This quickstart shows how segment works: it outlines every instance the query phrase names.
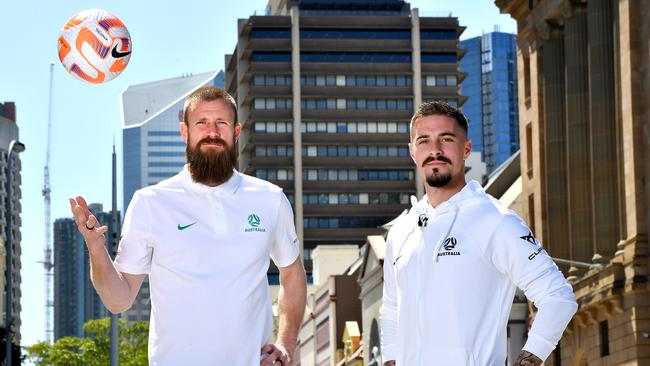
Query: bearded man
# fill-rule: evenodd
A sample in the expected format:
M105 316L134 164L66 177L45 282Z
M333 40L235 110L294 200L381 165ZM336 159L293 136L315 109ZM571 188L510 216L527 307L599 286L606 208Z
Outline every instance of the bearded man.
M131 307L145 276L149 275L151 302L151 318L148 351L150 365L206 365L277 366L290 364L305 306L306 284L290 203L280 188L268 182L239 173L236 169L238 140L241 127L237 122L236 102L227 92L215 87L203 87L194 92L186 99L180 133L186 144L187 163L180 173L155 185L137 191L127 209L117 256L112 262L105 246L106 226L99 226L99 221L89 210L83 197L70 198L71 209L80 232L84 237L90 257L92 282L107 308L114 313L124 312ZM274 344L267 344L272 331L272 312L267 277L270 257L280 270L279 317L278 337Z

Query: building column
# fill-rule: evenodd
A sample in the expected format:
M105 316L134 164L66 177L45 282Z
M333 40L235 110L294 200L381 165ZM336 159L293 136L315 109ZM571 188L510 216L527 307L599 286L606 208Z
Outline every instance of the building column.
M301 116L301 86L300 81L301 77L300 54L300 34L299 11L298 6L293 6L290 11L291 16L292 74L292 101L293 123L294 173L294 208L296 232L300 245L300 255L304 257L304 236L303 213L303 198L302 155Z
M577 4L566 6L565 41L566 81L566 138L565 142L567 150L566 183L568 187L568 196L570 248L570 259L579 261L590 262L593 256L593 234L590 156L589 95L587 32L587 15L586 6Z
M647 44L647 34L648 24L644 17L649 11L645 1L617 1L618 23L618 31L616 35L619 47L619 67L617 71L620 75L620 107L621 128L623 137L621 146L625 193L622 199L625 204L623 214L625 218L625 238L620 248L631 255L627 258L634 258L634 263L628 263L635 268L635 273L647 276L650 271L650 262L647 258L650 251L650 241L649 237L650 215L647 208L650 203L650 188L647 182L650 174L650 166L648 154L649 147L650 129L647 117L650 113L647 100L648 96L648 79L650 51ZM645 270L640 270L640 266L646 266ZM646 284L632 284L641 287Z
M617 145L617 126L615 112L615 86L614 61L612 5L610 0L590 0L587 4L588 31L589 93L589 119L591 123L590 140L591 158L592 187L593 252L609 258L616 251L616 245L620 239L619 220L619 201Z
M422 83L421 60L420 26L419 17L419 10L415 8L411 10L411 25L412 53L413 93L413 99L414 113L422 103ZM415 168L415 175L416 195L419 200L424 194L424 186L423 179L417 166Z
M545 173L544 205L543 209L547 228L544 245L552 256L565 259L569 258L569 239L567 218L568 214L567 203L566 158L565 93L564 36L562 28L548 26L545 39L542 45L543 109L544 121L543 125L544 133Z

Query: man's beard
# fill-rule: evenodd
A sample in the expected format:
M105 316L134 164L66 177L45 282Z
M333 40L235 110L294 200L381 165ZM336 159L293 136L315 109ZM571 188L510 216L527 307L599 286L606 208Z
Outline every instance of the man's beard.
M444 187L446 185L450 182L452 177L451 173L443 174L440 173L438 168L434 168L432 173L426 177L426 181L429 186L436 188Z
M237 162L237 153L235 141L229 146L225 141L218 137L212 138L207 137L201 140L192 148L188 142L186 149L186 158L189 165L189 170L194 181L211 186L215 186L226 182L232 175ZM220 143L224 148L220 151L213 151L203 152L200 147L205 143Z
M429 186L436 188L444 187L446 185L450 182L452 178L451 173L441 174L439 168L435 167L430 175L426 176L426 181ZM423 162L423 166L432 161L442 161L447 163L451 166L451 161L447 157L443 156L434 157L430 156Z

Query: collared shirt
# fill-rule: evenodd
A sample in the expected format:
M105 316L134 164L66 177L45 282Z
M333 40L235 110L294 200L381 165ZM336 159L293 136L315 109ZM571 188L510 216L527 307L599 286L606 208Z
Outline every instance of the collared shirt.
M261 346L269 340L272 328L272 313L268 289L267 271L270 257L278 267L286 267L295 261L300 253L290 204L280 188L267 182L235 171L228 181L216 187L207 186L193 181L186 166L179 174L154 186L144 188L136 192L127 210L115 266L121 272L133 274L149 274L151 301L151 320L149 340L149 357L151 365L259 365Z

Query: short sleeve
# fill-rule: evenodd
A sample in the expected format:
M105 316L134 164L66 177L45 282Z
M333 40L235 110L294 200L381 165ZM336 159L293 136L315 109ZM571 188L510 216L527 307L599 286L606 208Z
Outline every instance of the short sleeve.
M277 214L277 219L271 246L271 258L277 267L287 267L293 263L299 255L300 247L295 228L293 211L289 202L284 193L280 193L281 197L279 207Z
M126 212L117 254L115 261L115 266L120 272L132 274L148 274L150 270L153 250L151 246L150 225L150 216L147 203L140 191L137 191L134 195Z

